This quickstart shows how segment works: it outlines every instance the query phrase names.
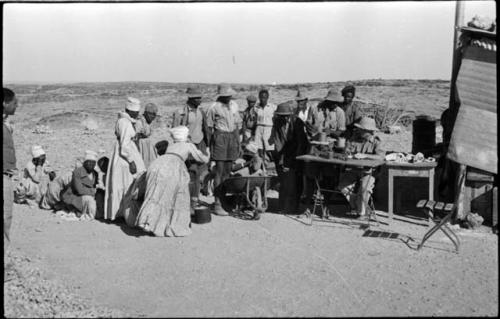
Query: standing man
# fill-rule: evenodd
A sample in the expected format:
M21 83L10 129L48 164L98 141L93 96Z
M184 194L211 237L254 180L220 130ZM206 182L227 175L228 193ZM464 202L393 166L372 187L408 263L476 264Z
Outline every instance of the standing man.
M247 144L250 140L254 138L257 125L257 114L255 109L255 105L258 99L253 95L248 95L247 98L247 107L243 114L243 126L242 131L243 139L242 143Z
M157 156L156 150L150 136L152 135L151 125L154 120L157 116L158 112L158 107L153 103L148 103L145 107L144 113L137 121L134 126L136 133L136 143L143 159L146 170L149 166L149 165Z
M174 113L173 122L173 127L183 126L187 126L189 130L189 141L194 144L204 155L208 156L207 147L207 141L203 132L205 125L205 117L203 113L199 108L202 100L202 92L197 88L189 87L186 92L188 98L185 106L180 110ZM191 207L194 208L198 204L201 182L201 176L208 168L206 163L197 162L190 158L186 162L186 163L190 177L190 187Z
M271 145L269 142L273 125L273 117L277 107L276 105L268 102L269 97L269 93L267 89L261 89L259 92L259 102L256 106L257 121L256 125L255 136L255 141L257 145L259 154L261 158L265 159L266 152L274 150L274 145ZM265 161L263 165L266 165Z
M361 120L362 114L359 104L353 100L355 96L355 86L349 85L343 88L341 92L344 99L343 104L342 102L341 107L345 114L346 127L347 131L351 132L354 128L354 123L358 123Z
M121 206L125 194L136 177L142 172L146 170L142 157L136 144L135 145L136 132L134 126L139 115L140 107L140 101L129 96L126 106L125 112L119 112L115 128L116 141L106 176L105 204L104 219L113 220L122 216Z
M329 136L338 137L346 131L345 113L339 105L341 103L341 99L334 89L330 89L324 100L318 104L316 108L313 109L312 116L312 120L311 124L320 132L326 133Z
M211 158L215 163L215 168L214 189L223 183L226 178L229 177L234 161L238 158L240 150L239 132L242 125L242 120L240 116L238 106L231 98L234 92L230 86L226 85L218 85L218 97L216 102L207 110L207 117L208 139L211 151ZM219 191L215 191L214 213L221 216L226 216L229 214L222 207L220 198L224 196L221 192L219 187Z
M13 202L13 186L12 177L16 170L16 158L14 144L12 134L12 128L6 122L9 115L14 115L17 107L17 99L14 92L7 88L3 88L3 211L4 233L4 259L10 242L10 230L12 218ZM5 270L11 267L11 264L6 264Z

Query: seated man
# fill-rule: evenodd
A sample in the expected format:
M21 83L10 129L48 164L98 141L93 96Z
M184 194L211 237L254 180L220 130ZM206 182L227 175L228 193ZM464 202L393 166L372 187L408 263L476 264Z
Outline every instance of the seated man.
M375 179L372 175L371 169L366 170L354 169L347 169L341 173L338 189L342 192L354 210L352 213L359 215L358 219L363 220L367 220L366 212L366 208L370 195L373 191ZM346 143L346 152L352 154L355 159L373 159L384 160L385 152L380 148L381 140L373 133L378 130L375 124L375 120L368 117L363 117L359 123L355 123L356 130L350 139Z
M14 191L14 202L21 204L28 204L31 208L37 207L40 202L42 195L41 187L43 178L50 170L48 167L48 163L46 160L46 155L42 147L37 145L32 147L31 154L32 152L32 160L27 163L20 180Z
M59 176L55 176L55 172L50 172L49 175L50 181L48 185L45 193L42 197L40 204L40 208L48 210L59 210L63 209L65 205L62 200L61 196L71 184L72 176L72 171L67 171Z
M98 182L98 175L95 170L97 159L97 153L90 151L86 151L84 161L82 167L77 167L73 172L71 185L62 196L65 204L77 211L77 216L81 215L85 219L94 219L96 214L96 202L95 198L96 192L96 186Z
M263 171L263 161L261 157L259 157L258 148L255 142L249 142L245 147L245 151L243 154L242 159L237 159L233 165L231 175L236 176L255 176L261 174Z

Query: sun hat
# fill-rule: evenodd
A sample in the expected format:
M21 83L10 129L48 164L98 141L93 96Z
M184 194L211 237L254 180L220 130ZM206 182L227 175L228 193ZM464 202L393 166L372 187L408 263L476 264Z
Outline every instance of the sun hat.
M128 97L127 102L126 110L127 108L127 110L136 112L140 111L140 101L137 99L132 97Z
M186 93L189 99L190 98L200 98L202 97L202 93L200 89L196 87L188 87Z
M250 142L245 146L245 150L253 154L256 154L258 151L258 147L256 143L254 142Z
M276 115L289 115L293 114L292 106L291 106L290 102L283 102L285 103L280 103L277 107L276 111L273 113Z
M247 95L247 101L250 102L257 102L257 98L253 95L249 95L248 97Z
M362 117L359 123L355 123L354 125L359 128L369 131L378 131L378 129L376 126L375 120L369 117Z
M217 91L217 95L223 97L232 96L235 92L229 85L221 84L223 85L218 85Z
M156 104L152 103L148 103L145 107L145 112L157 114L158 112L158 108Z
M31 152L33 158L37 158L43 155L45 155L45 152L41 146L37 145L36 145L32 147Z
M186 126L178 126L171 129L170 130L171 134L173 138L174 142L183 142L187 141L189 134L189 128Z
M98 158L98 154L95 152L90 150L86 150L84 160L87 161L87 160L96 161L97 163Z
M307 98L305 95L304 96L300 90L297 90L297 94L295 100L297 101L308 100L308 96Z
M323 99L334 102L338 102L343 101L343 99L337 92L337 90L332 88L332 89L329 90L326 97Z

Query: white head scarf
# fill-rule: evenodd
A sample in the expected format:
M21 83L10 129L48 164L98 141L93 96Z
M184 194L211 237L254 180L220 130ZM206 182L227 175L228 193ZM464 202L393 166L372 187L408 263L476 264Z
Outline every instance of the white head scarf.
M139 112L141 107L140 102L138 99L132 97L128 97L127 102L126 110L132 111Z
M185 126L179 126L172 128L170 131L172 136L174 140L174 142L183 142L187 141L189 134L189 128Z
M41 146L37 145L36 145L32 147L31 152L33 158L36 158L42 156L40 155L45 155L45 152Z

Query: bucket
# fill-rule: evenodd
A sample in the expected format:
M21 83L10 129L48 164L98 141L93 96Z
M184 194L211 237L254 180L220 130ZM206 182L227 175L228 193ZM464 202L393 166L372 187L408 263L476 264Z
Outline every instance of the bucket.
M203 224L211 222L211 213L209 208L205 206L196 206L198 207L194 207L194 213L191 217L192 222L198 224Z
M427 116L418 116L413 122L413 130L412 149L412 153L415 154L421 152L425 155L429 154L435 146L436 136L436 120L433 119Z

